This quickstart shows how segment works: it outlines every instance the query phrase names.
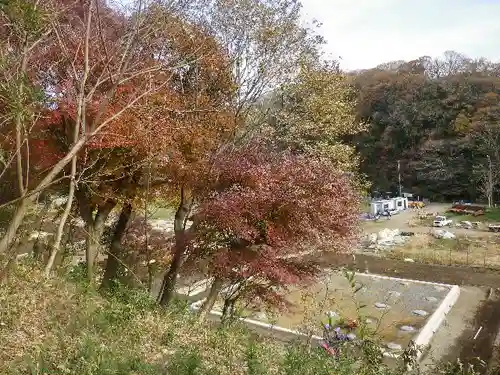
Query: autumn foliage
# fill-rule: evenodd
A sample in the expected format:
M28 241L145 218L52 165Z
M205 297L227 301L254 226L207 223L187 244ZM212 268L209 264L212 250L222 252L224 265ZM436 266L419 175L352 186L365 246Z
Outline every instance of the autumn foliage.
M262 281L266 284L268 293L272 291L271 286L280 287L310 280L316 270L300 258L300 252L310 250L317 251L322 249L337 252L349 251L356 231L359 196L349 177L333 169L331 163L326 160L270 150L254 143L238 150L229 151L218 159L213 168L214 177L212 191L205 197L197 208L194 217L191 259L203 259L210 275L232 281L255 277L261 281L257 286L262 294Z
M177 276L182 272L197 272L231 283L252 278L259 280L245 291L278 300L274 289L310 280L318 270L300 259L301 252L310 250L349 251L356 229L359 198L354 180L342 166L343 159L350 159L341 138L359 131L349 101L351 97L345 78L334 69L305 69L293 80L303 56L314 56L315 38L298 26L299 8L298 3L283 1L276 5L255 0L261 7L245 6L239 10L261 19L247 30L247 20L241 13L236 23L222 11L225 6L239 8L238 4L213 4L207 17L201 19L164 4L152 2L136 13L121 12L102 1L80 2L55 0L44 3L45 37L33 47L29 58L35 62L26 69L27 83L22 89L40 93L40 97L33 96L33 116L21 118L26 122L22 136L27 153L22 156L28 190L37 185L70 151L79 139L84 141L65 168L57 170L61 182L50 187L61 193L74 191L75 207L85 224L88 277L93 280L93 266L101 247L106 221L113 210L121 210L110 237L105 278L115 278L121 265L117 260L168 263L161 302L167 305L172 298ZM266 128L267 112L258 113L258 103L273 86L279 86L288 94L277 118L285 134L279 142L253 135L254 142L238 135L249 133L250 125ZM132 215L157 198L175 203L174 234L154 232L148 223ZM20 128L8 125L4 130L0 146L14 154ZM288 51L290 40L297 44L297 51ZM187 230L185 223L192 215L193 226ZM271 30L273 16L281 21ZM290 57L282 65L283 55ZM74 173L74 183L67 183Z

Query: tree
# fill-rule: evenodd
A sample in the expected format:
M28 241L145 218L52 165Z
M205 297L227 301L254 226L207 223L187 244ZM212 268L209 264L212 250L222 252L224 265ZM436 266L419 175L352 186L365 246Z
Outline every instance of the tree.
M275 1L265 0L212 0L208 2L203 0L198 2L199 10L196 14L202 16L195 18L223 47L228 57L235 84L236 91L231 103L235 109L234 122L244 121L244 126L240 123L235 140L248 139L267 119L267 112L258 106L268 94L297 75L301 63L317 58L319 47L325 42L316 32L317 23L310 28L304 27L301 18L301 4L296 0L279 0Z
M485 95L484 99L480 102L480 106L476 111L472 119L472 128L470 136L475 144L479 155L483 155L487 161L476 165L474 170L478 180L478 187L481 193L487 198L489 208L493 203L493 195L500 178L498 167L500 160L500 95L491 91Z
M92 2L86 7L72 9L65 14L69 20L65 19L54 28L55 40L49 57L61 51L65 59L52 67L53 76L51 80L57 99L37 124L36 137L41 147L32 158L36 162L32 171L38 172L60 167L63 160L72 152L71 170L62 170L71 177L70 192L74 190L80 213L86 224L87 238L87 262L89 279L92 279L93 267L106 218L117 205L123 202L122 213L127 213L133 203L140 195L146 169L150 171L152 165L156 172L153 183L155 188L169 184L170 191L181 184L186 164L196 168L197 163L227 131L224 119L227 103L227 94L233 90L231 77L223 67L227 65L216 42L196 27L179 18L179 11L158 3L151 3L148 8L140 7L128 18L101 4ZM53 150L54 159L47 160L42 156ZM69 199L67 205L67 213L73 201ZM52 260L58 250L54 245ZM46 175L40 173L38 177L47 179ZM122 230L127 225L121 225L116 228ZM79 152L74 151L78 142ZM83 31L77 29L85 24ZM99 125L101 118L106 119Z
M83 148L105 128L114 123L142 99L164 87L169 81L168 71L180 64L185 66L185 61L178 60L176 54L169 55L167 50L164 55L151 54L158 49L137 41L150 41L146 36L154 35L154 31L158 24L149 20L141 1L135 3L135 12L128 18L97 1L91 1L84 4L57 2L46 4L45 13L54 15L49 24L51 38L43 48L34 48L30 51L40 64L34 66L35 70L28 74L32 85L44 91L54 91L51 107L71 115L69 125L74 125L75 132L79 132L76 142L68 145L56 162L32 181L32 187L21 196L15 213L5 235L0 242L0 253L5 252L11 243L23 219L28 207L34 202L39 193L48 187ZM19 30L12 28L10 32L21 38ZM93 74L86 77L87 70ZM105 212L110 204L105 203ZM81 128L75 127L78 123L82 124ZM53 123L52 119L44 123ZM106 30L101 26L106 23ZM47 107L39 108L46 111ZM46 140L42 139L39 146Z
M356 119L356 94L347 77L341 72L335 63L317 63L309 65L303 65L298 76L291 82L283 86L275 96L275 107L270 120L272 132L267 137L284 149L289 149L295 152L327 158L331 160L336 169L346 171L356 171L358 167L358 161L355 148L345 143L346 139L364 130L365 126Z
M198 262L204 258L208 274L216 279L203 311L209 311L224 282L246 282L243 294L258 293L262 300L283 301L273 289L310 280L315 274L315 268L295 256L305 249L327 249L334 252L350 251L350 245L356 232L359 206L359 197L351 179L347 174L337 170L328 159L275 151L254 143L222 155L214 165L214 193L208 194L200 203L194 216L193 232L189 243L191 260ZM249 283L250 276L255 280Z
M188 253L185 226L186 218L190 215L191 209L198 201L199 187L205 185L214 161L219 153L246 142L254 136L267 118L267 113L258 105L269 91L297 74L300 62L317 53L317 46L323 41L310 30L300 26L300 4L296 1L286 1L248 0L236 1L215 0L208 2L204 1L194 2L195 10L189 12L188 18L200 26L219 43L227 58L227 62L234 84L234 90L227 102L229 108L226 125L232 125L231 137L219 143L219 147L208 155L207 163L183 169L181 181L187 182L176 184L179 204L174 223L176 244L171 266L165 276L161 293L159 299L162 304L168 304L172 297L178 273Z
M368 130L350 139L351 145L356 145L361 157L361 171L369 177L375 189L385 191L397 191L397 177L396 160L401 160L401 165L408 169L402 173L403 184L415 194L422 195L432 199L476 199L478 191L475 184L471 184L476 164L484 165L487 153L491 154L493 164L496 164L493 151L487 152L477 137L479 124L495 123L494 97L499 94L500 85L494 65L480 59L475 61L457 53L448 52L444 58L433 60L425 56L407 63L400 63L393 69L384 70L376 69L365 71L353 76L358 94L357 117L368 125Z
M492 208L494 200L494 193L499 180L498 169L492 165L491 158L488 154L487 156L485 165L475 165L474 171L475 177L477 181L477 187L480 192L486 197L488 203L488 207Z

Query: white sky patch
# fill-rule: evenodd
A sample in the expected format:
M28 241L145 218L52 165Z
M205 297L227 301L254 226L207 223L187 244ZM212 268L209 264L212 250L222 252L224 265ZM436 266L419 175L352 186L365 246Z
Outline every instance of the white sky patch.
M473 58L484 57L500 63L500 0L349 0L302 0L304 19L316 19L322 23L321 33L326 39L328 43L325 49L330 58L336 59L340 56L341 67L349 70L370 68L385 62L397 60L411 60L425 55L433 57L441 56L444 51L453 50Z

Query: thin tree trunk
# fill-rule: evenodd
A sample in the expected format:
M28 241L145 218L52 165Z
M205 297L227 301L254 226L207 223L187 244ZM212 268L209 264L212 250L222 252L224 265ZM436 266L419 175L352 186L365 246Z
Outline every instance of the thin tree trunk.
M122 240L131 217L133 208L131 203L126 203L122 208L120 215L115 228L109 251L102 283L100 288L108 288L112 286L112 282L118 277L118 273L120 266L120 260L123 259L123 255Z
M151 169L151 160L149 160L148 168L147 173L146 190L145 194L144 217L144 227L145 245L146 263L148 274L148 281L147 286L148 292L151 292L154 277L153 272L153 266L151 262L151 253L149 243L148 218L149 220L148 211L148 207L150 196ZM150 155L150 149L148 149L148 155ZM150 144L150 140L148 144Z
M201 307L199 311L198 322L201 323L205 320L206 316L212 309L222 288L223 284L223 280L219 278L215 278L212 284L208 295L205 301Z
M15 117L16 141L16 169L18 184L18 191L21 198L26 194L27 185L25 188L24 179L24 172L22 158L22 149L24 145L25 137L23 134L23 118L21 110L18 107ZM21 64L18 97L19 103L17 103L19 107L23 107L23 103L24 89L24 75L26 74L28 61L28 54L29 52L27 38L23 51L23 58ZM29 150L27 144L25 149ZM29 167L27 164L27 174Z
M63 247L64 251L61 255L61 263L65 263L64 262L66 258L69 254L70 253L68 247L69 244L73 243L73 238L75 225L73 220L70 220L70 222L67 229L65 239L65 246Z
M227 298L225 299L222 313L221 320L223 323L228 321L228 320L234 316L235 304L238 297L234 295L234 297Z
M101 238L105 228L105 222L114 207L116 203L112 201L107 201L104 205L100 207L92 223L86 225L87 230L86 249L87 275L88 279L91 284L94 280L94 265L99 252Z
M181 188L181 199L176 213L174 222L175 244L175 250L173 258L168 271L165 275L163 281L158 298L159 303L165 307L173 299L175 285L184 259L184 255L186 248L185 224L191 208L192 197L188 195L184 188Z
M85 97L85 87L90 69L89 64L89 44L92 15L90 9L87 15L85 40L84 49L84 73L80 83L77 106L77 118L74 125L73 132L73 146L77 144L80 134L80 126L84 129L86 128L85 113L86 108ZM71 212L74 196L76 184L75 178L77 169L77 160L78 156L76 153L71 160L71 165L70 180L68 198L65 209L60 221L50 257L45 270L45 276L48 278L56 256L59 250L66 222Z
M69 189L68 199L66 203L65 209L61 218L59 224L56 235L51 251L50 257L45 268L44 272L46 277L48 277L54 264L55 259L59 251L61 242L64 232L64 228L66 224L68 218L71 212L72 207L74 198L75 186L75 180L74 175L76 171L76 155L72 165L72 174Z
M38 228L38 235L33 245L33 249L32 251L33 255L33 259L34 259L38 261L42 260L43 262L43 255L45 248L43 241L40 240L40 232L41 232L46 219L48 215L48 212L50 208L50 202L48 201L44 203L44 207L40 222Z
M176 246L176 249L169 268L168 272L165 274L160 292L158 299L160 305L167 306L173 298L173 294L176 282L177 275L179 274L182 264L183 254L184 250L181 248Z
M35 199L32 198L24 198L19 201L14 215L10 221L9 225L6 232L0 241L0 254L5 253L8 249L10 245L14 240L16 236L17 231L23 220L26 214L28 209Z
M137 96L129 102L122 108L103 120L101 119L105 112L106 107L114 96L119 83L122 79L124 73L128 68L132 54L130 52L132 46L136 40L139 28L138 25L142 17L137 17L137 22L134 26L134 31L130 36L124 51L121 57L122 64L120 66L115 82L102 101L94 119L94 127L86 134L78 139L65 156L56 163L32 191L25 190L25 193L17 201L19 202L13 218L10 222L5 235L0 239L0 254L5 253L9 248L16 235L29 207L37 200L40 193L53 183L54 180L59 174L72 160L75 155L77 155L87 142L90 139L96 135L113 121L120 117L123 113L148 94L160 89L168 83L166 82L155 88L147 90ZM45 37L50 34L53 30L49 30L33 43L26 51L29 52ZM88 11L88 26L90 23L92 2L90 1ZM85 37L87 49L90 35L90 28L88 28ZM88 65L88 60L84 62Z

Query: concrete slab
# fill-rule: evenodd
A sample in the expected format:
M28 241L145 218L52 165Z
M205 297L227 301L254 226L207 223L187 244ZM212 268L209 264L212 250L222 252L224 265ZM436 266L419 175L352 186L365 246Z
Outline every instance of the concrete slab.
M307 289L290 290L286 298L296 307L275 317L270 317L262 310L255 307L244 310L242 319L248 326L261 331L266 328L282 337L294 338L301 335L296 331L305 329L314 335L313 339L321 340L321 321L326 321L326 314L334 312L339 316L352 319L357 318L359 312L367 321L368 325L372 327L382 339L386 348L395 355L407 346L411 339L419 346L427 346L461 293L458 286L394 278L370 274L356 274L356 283L359 290L355 298L347 278L339 272L325 269L321 281ZM213 318L220 316L221 302L217 302L211 313ZM201 305L202 301L198 301L191 306L195 310ZM310 320L311 325L303 325L306 319ZM357 308L358 304L365 305L358 312ZM399 349L389 350L393 347Z

